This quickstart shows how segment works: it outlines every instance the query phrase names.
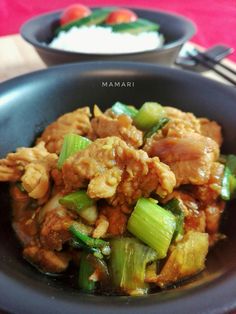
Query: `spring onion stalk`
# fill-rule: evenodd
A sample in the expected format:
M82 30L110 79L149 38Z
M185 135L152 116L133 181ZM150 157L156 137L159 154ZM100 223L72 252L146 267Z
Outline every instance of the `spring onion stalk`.
M225 166L224 173L223 177L222 182L221 196L223 200L228 200L232 199L236 197L236 156L234 155L227 155L229 156L225 156Z
M79 212L84 209L85 209L94 205L94 201L88 196L85 190L80 190L75 192L74 192L67 195L59 199L59 203L69 209Z
M134 118L138 112L138 111L135 107L126 105L120 102L116 102L111 108L114 114L119 115L124 114L130 116L132 118Z
M146 198L140 198L137 203L128 221L127 230L141 240L149 246L157 251L158 259L164 258L166 255L176 228L176 221L175 217L171 212L166 210L153 202Z
M144 137L147 138L151 137L154 134L165 126L169 121L169 119L167 118L161 118L150 130L145 133Z
M137 239L131 238L115 238L111 240L111 255L109 261L109 266L112 282L116 289L120 289L131 295L138 295L147 293L149 286L145 281L146 269L147 264L156 260L157 260L157 255L156 251L141 243Z
M90 247L80 240L78 239L72 238L69 243L71 247L76 248L74 249L79 249L91 254L97 258L99 259L103 259L103 256L100 249L92 247Z
M176 219L176 228L173 235L173 239L171 240L175 240L179 235L183 235L183 231L184 217L185 217L183 209L182 209L180 201L177 199L175 198L171 200L164 206L165 209L171 211L174 215Z
M88 278L93 274L94 270L93 267L88 259L88 254L84 252L83 252L81 256L79 272L78 285L80 289L81 289L85 292L92 292L96 289L95 288L96 283Z
M155 102L145 102L139 110L135 117L134 118L134 123L136 127L144 131L148 131L149 130L157 124L160 120L166 116L165 109L159 104Z
M110 253L110 248L109 243L103 240L99 239L93 238L81 232L78 229L75 223L73 223L69 228L69 230L75 238L81 241L88 246L93 248L97 248L101 250L102 254L107 255L111 254Z
M58 168L61 169L66 159L75 153L86 148L91 142L90 140L86 138L76 134L69 134L65 135L61 151L59 157L58 164Z

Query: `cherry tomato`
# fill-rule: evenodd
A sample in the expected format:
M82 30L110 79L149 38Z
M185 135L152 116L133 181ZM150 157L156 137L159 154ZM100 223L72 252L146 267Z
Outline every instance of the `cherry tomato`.
M87 16L91 14L91 10L87 7L81 4L75 4L67 7L62 13L60 17L60 24L62 25L67 24L76 20L78 20Z
M109 14L105 22L107 23L105 24L116 24L133 22L137 20L138 18L136 14L132 11L128 9L120 9L115 11L114 11Z

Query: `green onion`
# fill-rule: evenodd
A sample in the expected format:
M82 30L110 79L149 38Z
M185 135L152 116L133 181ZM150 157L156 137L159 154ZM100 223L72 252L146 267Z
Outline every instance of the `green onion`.
M58 168L61 169L66 159L75 153L86 148L91 142L90 140L86 138L79 135L73 134L68 134L66 135L65 135L61 151L59 157L58 164Z
M93 274L94 270L93 267L88 259L88 254L84 252L82 252L80 263L79 273L78 284L79 288L83 290L85 292L92 292L96 289L95 288L96 283L88 278Z
M21 182L17 181L19 182L15 182L17 183L15 184L17 188L18 188L20 192L25 193L26 191L23 186Z
M173 235L173 239L171 240L175 240L178 236L179 235L183 235L184 232L183 227L184 221L184 217L185 217L183 209L182 209L180 201L177 199L175 198L171 200L166 204L165 204L164 208L172 212L176 218L176 227L175 231Z
M78 239L88 246L92 248L99 248L104 255L109 255L110 253L110 249L109 242L107 242L103 240L90 237L87 235L81 232L78 229L75 222L69 228L69 230L73 235L76 239Z
M88 196L85 190L80 190L75 192L74 192L67 195L59 199L59 203L69 209L79 212L84 209L85 209L94 205L94 201Z
M142 130L147 131L149 130L160 121L160 119L165 117L166 116L165 109L159 104L155 102L145 102L139 110L137 114L134 118L134 123L136 127Z
M150 262L157 260L157 255L156 251L139 242L137 239L131 238L115 238L111 240L111 255L109 260L110 272L113 284L117 289L121 289L127 293L132 295L143 294L147 293L149 286L145 281L146 266Z
M126 105L120 102L116 102L111 108L113 112L117 115L125 114L126 115L130 116L131 118L135 118L134 117L138 112L138 111L135 107Z
M76 249L80 249L88 253L90 253L96 257L100 259L103 259L103 256L100 249L92 247L90 247L80 240L74 238L69 241L70 246Z
M223 177L222 182L221 196L223 200L230 200L236 197L236 156L231 154L232 155L225 156L225 164L224 173Z
M161 129L170 121L169 118L161 118L157 124L153 126L150 130L145 133L144 137L147 138L151 137L154 134Z
M137 203L128 221L127 229L134 235L152 248L156 250L158 255L158 259L164 258L166 255L173 236L174 232L176 228L176 220L174 215L170 212L161 207L148 199L144 198L140 198Z
M230 200L231 193L230 188L230 181L231 173L230 169L226 166L225 165L224 173L222 181L221 196L223 200Z

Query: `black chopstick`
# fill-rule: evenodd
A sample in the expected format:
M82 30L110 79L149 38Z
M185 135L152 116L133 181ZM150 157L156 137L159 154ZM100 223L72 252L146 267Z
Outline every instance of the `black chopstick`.
M221 76L228 81L233 84L236 85L236 80L235 80L228 76L228 74L223 72L223 71L216 68L215 69L215 65L221 66L224 70L224 67L222 67L222 64L217 62L215 63L212 62L208 60L201 56L201 54L195 54L197 55L188 52L189 57L201 64L207 68L212 70L216 73ZM236 74L236 73L232 73L235 74Z
M236 75L236 71L224 64L219 61L218 61L206 54L199 51L200 50L195 49L195 50L197 53L199 55L205 59L211 62L215 65L218 65L231 73L235 75Z

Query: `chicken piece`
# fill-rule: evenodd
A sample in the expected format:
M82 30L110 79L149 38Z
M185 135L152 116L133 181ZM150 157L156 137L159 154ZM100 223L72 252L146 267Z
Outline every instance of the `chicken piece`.
M50 154L50 155L41 161L37 162L33 162L25 166L25 172L23 176L21 178L23 188L27 191L29 196L35 199L40 199L44 198L47 194L49 190L50 184L50 173L53 168L56 167L57 157L55 154Z
M157 156L159 157L161 161L170 166L176 177L177 185L186 184L202 185L208 182L210 176L212 163L218 159L219 155L219 148L216 142L210 138L204 136L196 133L189 133L191 134L186 134L182 137L165 137L157 140L153 139L145 145L144 149L150 157Z
M80 108L72 112L64 114L46 128L42 134L37 140L37 143L43 141L46 143L46 147L49 152L59 154L62 146L63 140L65 135L71 133L82 135L86 135L90 132L91 128L90 121L90 116L91 116L89 107L83 107L85 108Z
M0 159L0 181L19 181L25 170L25 167L30 163L42 160L47 160L48 157L50 157L50 160L53 159L57 160L57 156L55 154L51 154L46 150L44 141L31 148L27 148L23 147L17 149L15 153L9 153L5 159Z
M197 120L199 120L201 127L201 134L212 139L220 146L221 146L223 141L221 129L221 126L214 121L211 121L205 118L201 118Z
M213 245L219 238L219 230L221 218L221 216L224 210L225 206L225 202L221 200L218 201L213 203L206 206L204 209L205 214L206 218L206 230L209 234L209 239L210 245Z
M180 121L183 123L187 123L185 124L197 133L200 133L201 131L201 127L198 117L197 119L193 113L185 112L173 107L169 107L167 106L166 105L165 110L167 116L170 120L175 122L175 120L178 125Z
M123 235L126 229L127 219L127 217L122 211L119 207L103 206L101 211L107 218L109 222L109 226L107 231L109 235L114 236L118 236Z
M224 173L224 165L218 162L213 162L211 167L209 180L206 184L198 186L192 186L191 188L191 192L197 200L201 201L205 204L209 204L215 201L220 196L222 187L222 181Z
M73 220L63 207L59 207L49 212L45 215L45 218L41 226L40 233L40 241L43 247L50 250L54 250L58 251L62 250L62 248L63 244L71 238L71 234L68 229L71 224L72 224Z
M176 246L171 249L171 252L168 258L156 280L157 285L163 288L179 281L185 279L198 273L205 268L205 259L208 252L208 234L194 231L190 231L185 234L182 241L178 242Z
M66 270L69 264L70 258L69 254L68 254L61 252L55 252L42 248L35 246L29 246L31 247L26 247L23 251L23 255L26 260L38 267L44 272L55 273L60 273Z
M92 236L94 237L92 238L100 238L105 236L107 232L109 226L109 222L106 217L107 216L101 215L100 215L96 222L96 227L93 232Z
M170 200L174 198L178 199L180 202L181 207L184 213L185 218L184 219L184 228L185 232L192 230L200 232L205 232L206 224L206 220L205 213L201 208L200 203L189 193L177 190L174 191L174 192L167 196L164 201L165 203Z
M85 149L67 159L62 168L63 178L65 183L66 191L69 191L88 186L87 194L92 198L106 198L113 205L134 204L137 199L142 196L148 197L152 191L160 195L164 196L171 192L175 184L175 176L170 170L168 166L160 162L158 157L150 158L143 150L137 150L127 145L124 141L117 137L109 137L102 139L98 139L91 144Z
M112 118L104 114L101 114L91 120L91 124L93 129L93 139L98 138L104 138L110 136L116 136L124 140L128 144L136 148L140 147L143 143L143 133L134 126L132 124L132 120L129 116L125 115L120 115Z

